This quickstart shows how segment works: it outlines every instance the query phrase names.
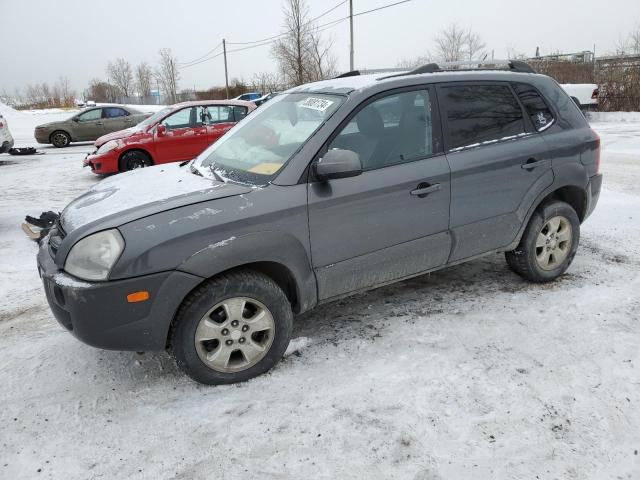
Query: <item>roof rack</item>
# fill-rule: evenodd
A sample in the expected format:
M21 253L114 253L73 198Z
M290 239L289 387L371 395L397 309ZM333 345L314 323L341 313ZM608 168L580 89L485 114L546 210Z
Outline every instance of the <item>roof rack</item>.
M358 70L353 70L339 75L333 78L344 78L354 76L358 76L360 75L360 71Z
M498 68L499 65L507 65L508 71L512 71L516 73L536 73L532 67L523 61L513 60L493 60L489 61L465 61L447 62L439 64L431 63L420 66L412 70L386 76L379 79L391 78L401 76L450 71L466 71L489 70L505 70L505 68ZM484 65L489 68L479 68Z

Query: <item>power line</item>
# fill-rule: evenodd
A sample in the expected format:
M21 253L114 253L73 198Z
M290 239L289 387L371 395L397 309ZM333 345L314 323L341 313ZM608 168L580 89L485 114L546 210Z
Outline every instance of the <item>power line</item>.
M226 51L227 54L265 46L274 43L275 40L287 34L285 33L281 34L259 40L248 42L225 42L229 45L248 45L246 46ZM197 65L214 59L222 55L223 51L208 58L203 58L213 52L222 45L222 41L220 44L209 52L195 61L189 62L178 68L182 69ZM353 14L353 17L355 17L371 13L409 2L413 0L401 0L396 2ZM350 16L346 16L318 26L317 28L319 32L326 30L333 27L350 18ZM306 25L331 12L349 0L345 0L330 9L306 23Z
M264 38L260 40L244 42L226 42L230 45L247 45L259 43L264 43L262 42L273 40L286 35L286 33L282 33L277 35L269 37ZM344 4L350 0L344 0L316 17L313 18L301 26L306 26L312 23L325 16Z
M222 42L220 42L212 49L203 55L191 61L183 62L179 62L179 65L185 65L189 64L194 63L206 57L215 51L222 46Z

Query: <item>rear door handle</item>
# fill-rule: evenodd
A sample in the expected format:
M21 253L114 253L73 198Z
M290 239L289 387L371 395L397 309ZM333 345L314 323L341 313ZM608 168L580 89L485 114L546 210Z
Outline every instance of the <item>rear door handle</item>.
M543 166L548 164L548 160L537 160L534 158L529 158L526 162L521 165L522 168L527 170L531 170L538 167Z
M442 185L438 183L434 184L430 184L426 182L422 182L417 186L418 188L410 192L411 195L417 196L420 198L424 198L429 194L440 190Z
M96 122L96 125L100 126L103 125L103 122Z

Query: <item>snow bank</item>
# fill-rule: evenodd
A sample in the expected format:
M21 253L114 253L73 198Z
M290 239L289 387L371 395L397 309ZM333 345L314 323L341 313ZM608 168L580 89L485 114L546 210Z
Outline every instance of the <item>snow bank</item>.
M587 119L591 122L640 122L640 112L586 112Z

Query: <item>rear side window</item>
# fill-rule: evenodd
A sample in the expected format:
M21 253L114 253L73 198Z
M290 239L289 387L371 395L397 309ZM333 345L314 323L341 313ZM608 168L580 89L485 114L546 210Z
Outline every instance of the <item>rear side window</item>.
M104 108L103 109L103 117L106 118L115 118L119 117L128 116L129 114L127 111L121 108L115 107L106 107Z
M236 122L242 120L247 115L248 111L247 107L243 106L235 106L233 107L234 111L234 117Z
M513 83L512 85L524 106L535 128L539 133L552 125L554 118L546 103L537 90L530 85L522 83Z
M486 142L492 142L525 133L525 126L521 108L508 86L504 85L466 85L462 86L446 86L442 88L444 96L450 143L449 149L457 149L472 146L476 146Z

